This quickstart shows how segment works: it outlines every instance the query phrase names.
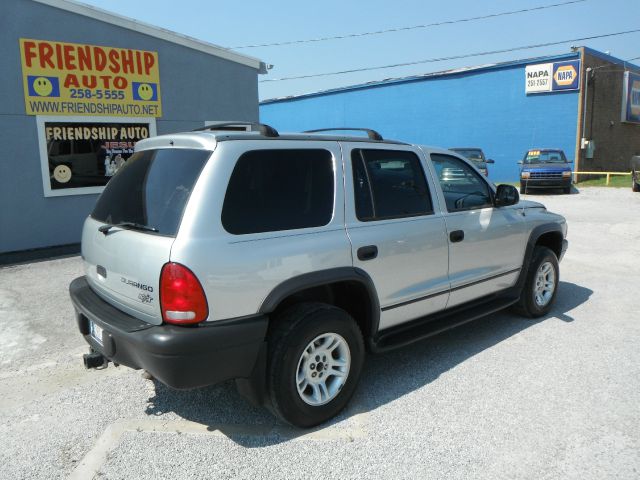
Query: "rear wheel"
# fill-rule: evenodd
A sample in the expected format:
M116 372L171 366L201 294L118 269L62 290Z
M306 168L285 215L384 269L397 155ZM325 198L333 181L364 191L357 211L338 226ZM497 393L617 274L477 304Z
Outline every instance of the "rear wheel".
M335 416L346 406L356 388L364 360L365 349L360 329L351 316L345 311L327 304L315 303L306 303L293 306L275 318L276 325L269 338L268 385L272 411L286 422L299 427L310 427L321 423Z
M532 259L527 272L527 276L524 287L519 300L515 307L517 312L527 317L534 318L542 316L549 312L556 297L559 278L559 267L557 258L554 252L546 247L536 246L533 253Z

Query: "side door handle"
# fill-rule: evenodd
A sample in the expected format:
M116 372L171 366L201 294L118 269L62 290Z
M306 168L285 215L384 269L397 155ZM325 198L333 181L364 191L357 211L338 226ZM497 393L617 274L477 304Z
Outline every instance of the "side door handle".
M463 240L464 238L464 231L462 230L456 230L451 232L450 233L450 241L453 243L459 242Z
M378 249L376 245L368 245L370 246L365 246L358 248L357 252L357 256L359 260L364 261L374 259L378 256Z

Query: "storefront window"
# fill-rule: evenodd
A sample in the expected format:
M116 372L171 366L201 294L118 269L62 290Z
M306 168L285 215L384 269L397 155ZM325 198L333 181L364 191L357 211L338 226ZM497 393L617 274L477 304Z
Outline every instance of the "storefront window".
M135 145L138 141L155 135L155 120L121 119L114 121L93 120L68 121L64 118L46 119L39 117L39 131L43 169L43 183L46 196L87 193L99 193L108 182L126 163L128 159L134 152Z

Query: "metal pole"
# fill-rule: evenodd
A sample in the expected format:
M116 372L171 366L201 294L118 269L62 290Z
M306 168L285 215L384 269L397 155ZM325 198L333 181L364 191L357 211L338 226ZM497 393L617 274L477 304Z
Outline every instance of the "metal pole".
M585 138L586 130L586 121L587 105L588 87L589 75L592 71L592 67L588 67L585 72L586 73L585 77L585 91L583 101L583 116L582 129L581 142ZM582 143L581 146L582 148Z

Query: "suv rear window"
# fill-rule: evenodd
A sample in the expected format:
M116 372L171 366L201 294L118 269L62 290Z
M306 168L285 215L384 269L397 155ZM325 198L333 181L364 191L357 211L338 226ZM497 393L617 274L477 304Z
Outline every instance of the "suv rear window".
M160 149L136 152L127 160L125 165L109 182L99 198L91 216L99 221L111 224L132 223L157 229L160 235L175 236L187 201L198 177L211 152L203 150L181 149Z
M334 177L332 157L330 151L317 149L299 149L295 150L257 150L244 153L238 160L231 176L225 197L222 212L222 224L227 231L235 235L316 227L327 225L332 218L334 194Z

